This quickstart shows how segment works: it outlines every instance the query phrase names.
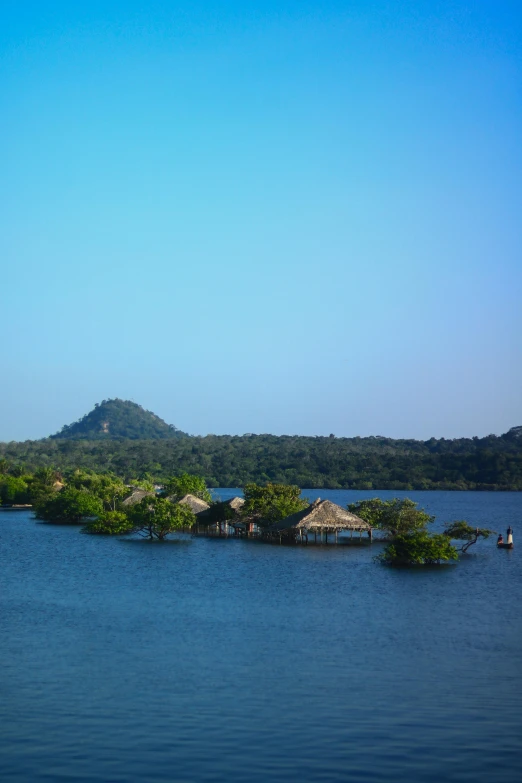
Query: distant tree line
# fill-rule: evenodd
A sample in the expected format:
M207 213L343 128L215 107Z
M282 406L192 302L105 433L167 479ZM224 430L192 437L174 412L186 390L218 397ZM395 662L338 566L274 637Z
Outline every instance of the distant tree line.
M52 468L63 472L79 468L99 472L113 472L125 480L144 478L153 481L164 481L185 472L199 476L211 487L242 486L254 482L260 485L271 483L291 484L311 488L345 489L454 490L522 490L522 428L514 428L504 435L467 439L394 440L382 437L352 438L257 435L189 437L136 440L128 439L96 440L50 439L0 444L0 455L11 472Z

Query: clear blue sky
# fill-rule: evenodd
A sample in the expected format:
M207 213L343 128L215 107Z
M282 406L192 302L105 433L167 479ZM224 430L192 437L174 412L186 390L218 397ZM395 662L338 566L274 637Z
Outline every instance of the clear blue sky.
M116 396L136 401L187 432L367 435L428 438L497 434L522 423L522 10L520 1L473 2L429 0L212 2L132 1L32 2L5 0L0 4L0 285L3 338L0 392L0 440L44 437L89 411L97 401Z

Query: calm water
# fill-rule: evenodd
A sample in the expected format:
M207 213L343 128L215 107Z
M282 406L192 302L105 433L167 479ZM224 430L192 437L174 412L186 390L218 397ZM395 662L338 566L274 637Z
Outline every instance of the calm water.
M0 512L1 612L0 775L3 781L127 782L214 781L366 781L518 783L522 775L522 629L520 619L522 576L522 493L411 493L442 521L463 518L504 531L512 523L517 549L497 552L493 541L479 543L458 566L408 570L387 569L372 562L375 547L284 547L246 541L189 538L165 545L80 535L77 528L38 524L28 512ZM400 493L306 491L344 503L362 497Z

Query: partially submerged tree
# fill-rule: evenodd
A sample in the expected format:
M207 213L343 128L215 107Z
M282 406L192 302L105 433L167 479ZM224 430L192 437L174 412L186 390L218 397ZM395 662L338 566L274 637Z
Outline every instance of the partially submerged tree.
M425 530L427 525L434 521L434 517L417 507L417 503L407 498L396 498L386 501L376 498L360 501L348 505L348 510L367 522L374 528L388 533L393 537L404 535L417 531Z
M103 505L101 500L86 490L71 488L66 488L51 498L38 502L35 507L37 518L47 521L77 523L87 518L100 516L103 512Z
M429 565L458 559L458 551L452 546L448 537L443 534L430 534L426 527L434 521L434 517L418 507L415 502L407 498L402 499L396 498L386 501L375 498L348 505L350 511L371 524L375 528L387 533L393 538L383 552L376 559L388 565L412 565L416 564Z
M186 504L174 504L165 498L155 496L143 498L143 500L131 507L128 514L133 530L143 537L153 540L164 540L168 534L185 529L190 529L195 522L196 518L192 510Z
M132 522L124 512L118 511L106 511L97 518L88 523L81 532L93 534L114 535L121 535L133 532L134 526Z
M454 561L458 560L458 551L452 546L448 537L443 534L435 534L431 535L425 530L416 530L416 531L396 536L393 540L376 559L388 565L406 566L419 564L424 565L440 564L442 562Z
M300 497L301 491L299 486L270 483L264 486L260 486L254 483L245 484L244 493L245 502L241 510L241 516L258 524L268 526L276 523L296 512L308 507L308 502Z
M204 478L186 473L184 473L179 476L170 478L166 483L164 493L165 497L170 497L178 500L188 494L192 495L199 498L207 503L212 503L212 498L210 493L207 488Z
M459 551L464 553L481 538L486 539L496 532L485 528L474 528L465 521L461 520L445 524L444 534L450 540L457 540L466 542L460 547Z

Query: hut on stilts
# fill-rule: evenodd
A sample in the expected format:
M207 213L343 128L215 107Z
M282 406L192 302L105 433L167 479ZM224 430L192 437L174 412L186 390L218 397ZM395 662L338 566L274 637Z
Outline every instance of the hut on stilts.
M294 543L309 544L313 535L313 543L320 544L329 544L328 536L331 543L339 543L339 533L349 531L352 538L354 532L358 533L361 541L363 533L372 541L372 529L370 524L340 506L328 500L317 499L305 509L295 513L264 530L262 537L266 540L281 543Z
M174 496L169 497L168 500L174 504L185 505L191 509L195 516L197 526L197 521L201 514L204 514L211 507L207 502L196 496L189 493L184 496L179 500ZM187 528L182 532L189 532L195 525L191 528Z
M234 497L228 500L208 506L200 512L196 512L196 522L193 528L193 534L197 535L212 536L220 536L241 535L241 528L245 526L241 521L239 514L241 508L244 504L244 499L239 497Z

